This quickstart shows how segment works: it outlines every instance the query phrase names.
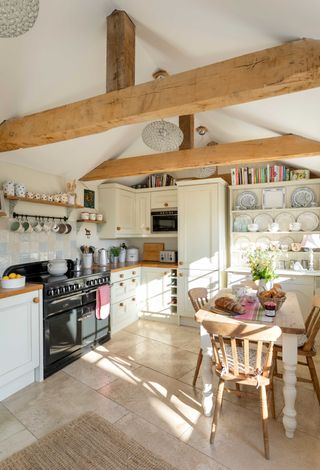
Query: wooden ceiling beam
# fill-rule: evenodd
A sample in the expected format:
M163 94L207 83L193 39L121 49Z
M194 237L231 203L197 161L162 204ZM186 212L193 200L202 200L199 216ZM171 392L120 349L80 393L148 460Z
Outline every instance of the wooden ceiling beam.
M182 130L184 138L179 148L181 150L194 148L194 115L192 114L190 115L179 116L179 128Z
M304 39L237 57L214 64L169 76L161 80L157 80L111 92L27 116L4 121L0 126L0 152L42 145L97 133L116 127L155 119L196 113L212 109L238 104L317 87L320 85L320 40Z
M152 173L170 172L185 169L191 169L201 167L248 165L255 163L282 160L300 157L320 155L320 142L294 135L283 135L285 136L214 145L201 148L196 148L143 156L124 158L106 161L80 179L84 181L99 180L138 175L146 175Z
M106 91L110 92L135 85L135 26L125 11L119 10L114 10L107 18L107 58L106 62L107 76Z

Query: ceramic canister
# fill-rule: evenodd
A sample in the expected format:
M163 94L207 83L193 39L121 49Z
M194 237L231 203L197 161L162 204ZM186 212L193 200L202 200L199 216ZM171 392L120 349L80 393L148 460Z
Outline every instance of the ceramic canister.
M15 195L18 197L25 197L26 195L26 188L24 184L16 183L15 186Z
M5 182L3 186L3 190L5 195L12 196L16 195L15 194L15 182L11 180Z

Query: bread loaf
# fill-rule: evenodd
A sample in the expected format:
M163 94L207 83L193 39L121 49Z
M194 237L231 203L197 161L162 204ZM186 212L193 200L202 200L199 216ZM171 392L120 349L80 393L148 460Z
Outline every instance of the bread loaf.
M234 301L228 297L221 297L215 300L215 306L218 308L240 314L245 313L245 309L238 303Z

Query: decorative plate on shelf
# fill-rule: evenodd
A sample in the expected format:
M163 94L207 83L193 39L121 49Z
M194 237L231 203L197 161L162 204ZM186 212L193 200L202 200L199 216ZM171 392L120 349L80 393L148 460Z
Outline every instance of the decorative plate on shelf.
M301 227L302 231L314 231L318 228L319 224L319 219L317 215L315 213L311 212L303 212L305 213L301 214L297 217L297 222L301 223Z
M273 219L271 215L262 213L262 214L257 215L254 220L254 223L259 225L259 232L263 232L268 231L268 226L273 223Z
M237 216L234 219L233 228L234 232L247 232L248 230L248 224L252 224L252 220L250 216L246 214L242 214Z
M256 240L256 245L258 248L265 249L269 249L270 244L271 240L270 238L266 237L261 237Z
M249 238L240 236L242 237L238 237L234 245L236 249L241 250L245 250L249 248L250 242Z
M295 218L292 214L284 212L278 214L275 219L275 222L279 224L279 230L283 232L289 231L289 225L294 223L295 222Z
M311 203L316 201L315 200L315 195L312 189L306 187L304 188L298 188L293 191L291 198L291 203L292 207L298 208L301 207L310 207Z
M236 205L239 206L241 210L247 210L254 209L257 207L257 203L258 201L257 196L254 192L250 191L244 191L238 195Z

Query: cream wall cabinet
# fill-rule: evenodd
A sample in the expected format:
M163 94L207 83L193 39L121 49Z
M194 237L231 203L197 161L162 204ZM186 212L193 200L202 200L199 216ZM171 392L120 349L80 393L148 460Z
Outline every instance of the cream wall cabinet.
M176 208L178 203L177 198L177 190L175 189L168 189L160 191L157 191L159 190L153 188L151 192L151 209L157 209Z
M111 272L111 335L119 331L134 322L138 319L139 305L139 291L141 272L141 268L134 269L128 269L120 271Z
M6 298L0 301L0 400L2 400L33 382L36 380L42 380L43 374L42 367L42 332L43 328L42 321L42 293L40 290Z
M99 193L100 209L105 222L100 229L100 238L121 238L129 236L134 236L136 233L136 202L135 197L136 195L133 189L123 186L115 184L108 185L101 185L99 188Z
M136 193L136 231L138 235L146 236L150 236L151 228L151 211L150 207L151 197L149 192Z

